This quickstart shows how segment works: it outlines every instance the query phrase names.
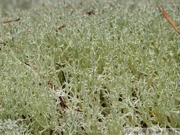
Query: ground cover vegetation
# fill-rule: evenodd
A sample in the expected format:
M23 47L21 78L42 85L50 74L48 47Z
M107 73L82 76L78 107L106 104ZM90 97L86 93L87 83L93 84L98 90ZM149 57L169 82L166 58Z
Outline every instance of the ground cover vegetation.
M133 1L113 0L109 1L103 0L102 1L94 0L86 1L78 0L76 1L67 1L42 3L27 10L17 10L1 14L0 35L0 66L1 70L0 79L0 134L20 134L31 134L54 135L59 134L70 135L115 135L126 134L124 129L135 128L169 128L179 134L178 129L180 126L180 87L179 81L180 75L180 36L168 23L157 6L163 6L179 28L180 16L179 18L180 4L176 1L167 3L162 1L149 1L139 0Z

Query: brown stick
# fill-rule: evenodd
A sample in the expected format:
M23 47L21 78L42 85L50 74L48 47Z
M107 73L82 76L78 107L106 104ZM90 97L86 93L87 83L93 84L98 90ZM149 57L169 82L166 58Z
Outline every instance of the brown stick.
M8 20L1 22L4 24L9 23L16 22L20 20L20 18L19 18L15 20Z
M159 10L163 13L163 15L174 29L179 35L180 33L180 32L176 26L173 22L172 20L167 13L163 7L161 9L158 5Z

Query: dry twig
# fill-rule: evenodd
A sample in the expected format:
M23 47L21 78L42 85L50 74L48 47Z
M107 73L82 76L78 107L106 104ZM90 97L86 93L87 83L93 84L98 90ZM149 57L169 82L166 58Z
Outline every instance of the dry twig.
M19 18L15 20L8 20L1 22L4 24L15 22L19 21L21 19Z
M163 15L174 29L179 35L180 33L180 31L179 30L174 23L167 13L163 7L159 7L158 5L159 10L163 13Z

